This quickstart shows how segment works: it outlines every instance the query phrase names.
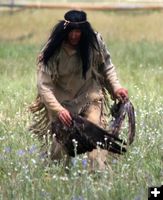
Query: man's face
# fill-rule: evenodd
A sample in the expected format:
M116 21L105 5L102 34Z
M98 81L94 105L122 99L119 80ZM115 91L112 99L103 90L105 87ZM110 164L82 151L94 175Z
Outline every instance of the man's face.
M79 45L78 44L81 38L81 30L79 29L73 29L73 30L69 32L68 37L68 43L73 46Z

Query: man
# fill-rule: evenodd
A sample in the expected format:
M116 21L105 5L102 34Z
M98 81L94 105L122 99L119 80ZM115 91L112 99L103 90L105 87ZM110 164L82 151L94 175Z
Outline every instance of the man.
M128 98L128 92L120 84L118 80L114 65L112 64L109 53L99 33L95 33L87 19L85 11L71 10L64 15L64 20L61 20L54 28L45 46L41 52L38 58L37 84L38 88L38 96L35 102L31 107L31 111L36 113L40 110L38 121L31 126L32 131L42 137L48 134L49 124L57 118L66 126L70 127L72 122L71 113L81 114L86 118L91 121L100 126L104 126L103 121L103 103L104 99L103 90L104 85L108 90L113 99L117 98L122 101ZM99 164L99 168L105 168L106 153L105 149L98 152L94 150L88 154L91 161L91 165L93 166L95 158ZM56 140L54 136L52 139L51 151L51 159L55 160L62 159L64 152L64 148Z

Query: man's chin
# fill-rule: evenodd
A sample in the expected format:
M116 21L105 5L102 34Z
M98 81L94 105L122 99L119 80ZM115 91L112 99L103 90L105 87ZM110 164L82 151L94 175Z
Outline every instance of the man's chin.
M79 41L71 41L70 45L71 44L73 46L77 46L79 43Z

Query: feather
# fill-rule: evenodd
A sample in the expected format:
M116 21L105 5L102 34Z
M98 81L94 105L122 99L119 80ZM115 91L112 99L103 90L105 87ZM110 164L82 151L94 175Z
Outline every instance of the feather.
M118 102L116 105L116 103L112 106L111 110L111 114L114 119L112 121L110 131L111 129L112 134L118 137L119 137L120 133L120 130L124 120L127 114L128 120L128 141L129 145L133 143L135 135L136 130L135 125L135 116L134 107L130 101L128 99L128 101L121 103L123 102Z

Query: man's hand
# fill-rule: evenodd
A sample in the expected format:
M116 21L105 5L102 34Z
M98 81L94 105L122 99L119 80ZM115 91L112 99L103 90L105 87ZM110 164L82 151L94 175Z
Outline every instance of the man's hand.
M124 88L119 88L115 93L116 98L123 102L127 100L128 100L128 90Z
M70 127L72 123L72 119L70 113L67 109L62 109L64 110L59 111L58 116L59 120L65 125L69 127Z

